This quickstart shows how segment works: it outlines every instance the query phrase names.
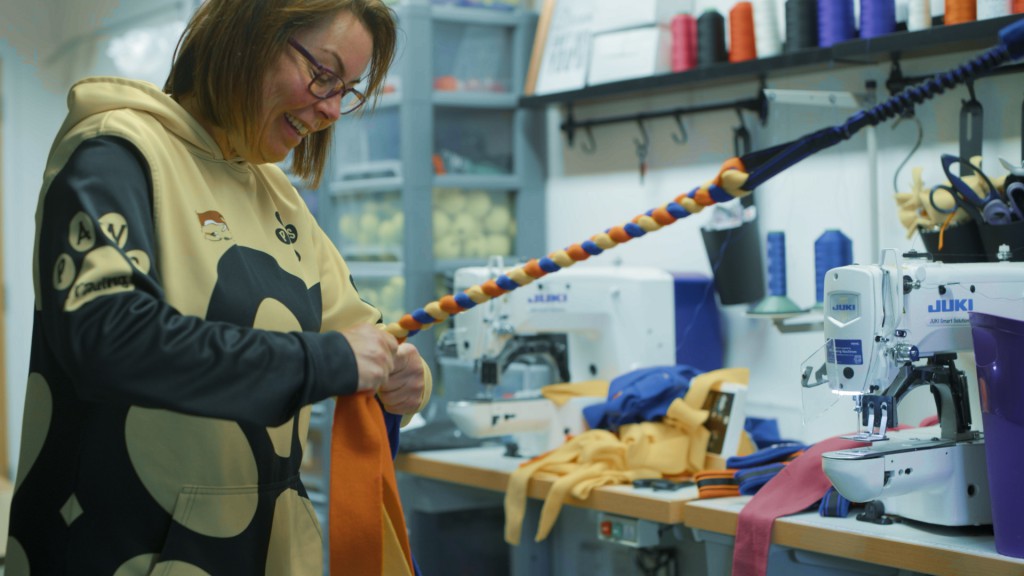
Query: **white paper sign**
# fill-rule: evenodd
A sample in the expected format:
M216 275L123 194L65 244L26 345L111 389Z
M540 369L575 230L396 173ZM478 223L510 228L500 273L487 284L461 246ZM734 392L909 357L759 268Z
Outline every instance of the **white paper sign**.
M543 45L543 53L533 94L540 95L580 89L586 86L587 74L591 44L591 28L594 12L593 0L547 0L555 3L547 29Z

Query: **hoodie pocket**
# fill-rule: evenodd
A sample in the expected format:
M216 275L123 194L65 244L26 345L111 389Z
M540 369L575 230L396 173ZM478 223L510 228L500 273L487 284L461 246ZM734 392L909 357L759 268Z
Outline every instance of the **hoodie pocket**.
M156 564L151 574L155 576L199 576L208 574L200 566L221 564L226 557L231 557L233 566L247 574L265 574L269 576L322 576L322 538L311 503L293 487L283 488L279 485L271 487L243 486L231 487L186 486L178 494L173 513L173 520L160 557L167 559ZM268 543L266 549L254 550L241 548L240 540L254 541L250 538L234 539L249 528L255 519L258 501L273 496L273 517L256 521L264 525L253 529L269 531L269 541L261 536L254 540ZM255 564L243 567L248 561Z

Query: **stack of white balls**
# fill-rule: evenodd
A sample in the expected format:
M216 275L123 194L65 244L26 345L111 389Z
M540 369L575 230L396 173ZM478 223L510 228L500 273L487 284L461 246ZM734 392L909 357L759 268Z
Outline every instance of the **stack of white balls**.
M399 203L398 192L381 195L375 195L371 197L352 197L338 223L342 251L349 259L356 255L363 259L372 250L378 254L379 259L393 260L399 258L405 222Z
M406 311L404 303L405 281L404 276L393 276L387 279L381 278L361 278L356 280L361 298L378 308L382 312L384 322L397 322Z
M433 206L434 255L437 260L449 260L463 258L483 258L495 255L510 255L512 250L512 238L515 233L515 224L509 204L509 194L498 192L492 193L482 190L465 190L453 188L435 188Z
M435 259L440 260L486 258L495 255L511 255L516 224L512 216L509 193L452 188L438 188L434 190L432 211ZM348 260L400 260L405 220L400 205L398 192L382 194L348 196L338 224L341 251ZM361 277L357 280L360 296L382 311L385 322L397 321L404 312L405 279L401 275L388 278Z

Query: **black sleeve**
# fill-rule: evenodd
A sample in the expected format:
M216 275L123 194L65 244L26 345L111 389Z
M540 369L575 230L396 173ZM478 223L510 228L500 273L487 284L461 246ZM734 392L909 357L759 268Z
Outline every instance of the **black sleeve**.
M182 315L165 302L158 272L148 167L136 147L122 139L98 136L80 145L49 187L39 219L40 232L38 254L41 315L46 341L83 400L131 404L271 426L287 421L300 407L332 396L355 393L358 379L354 354L341 333L274 332Z

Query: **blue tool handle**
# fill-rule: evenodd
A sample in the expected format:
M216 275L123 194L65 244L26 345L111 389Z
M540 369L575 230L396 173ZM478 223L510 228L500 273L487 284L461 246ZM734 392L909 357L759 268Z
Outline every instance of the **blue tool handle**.
M1024 182L1018 181L1006 184L1006 193L1012 212L1018 220L1024 220Z
M1010 207L1000 199L986 203L982 209L982 215L986 223L996 225L1001 225L1010 224L1012 220Z
M1024 57L1024 19L1021 19L1003 28L999 33L1000 44L1005 47L1013 59Z
M937 212L944 214L950 214L961 208L976 222L980 224L986 222L980 208L974 204L961 197L957 191L950 187L945 185L937 185L930 190L929 197L929 202ZM934 202L934 195L936 191L941 189L952 195L954 202L954 206L950 209L944 209Z
M963 201L964 206L970 205L980 211L981 218L980 222L993 225L1000 225L1009 224L1012 220L1010 206L999 197L999 192L991 181L979 167L975 166L966 160L949 154L943 154L941 158L944 171ZM985 198L980 197L969 185L951 171L951 165L956 162L969 167L984 180L988 188L988 192ZM974 213L970 212L973 219L975 217Z
M982 172L980 168L971 164L969 160L948 154L941 154L941 161L944 172L954 187L964 199L979 207L983 206L990 201L997 200L998 193L996 188L989 178ZM969 167L976 173L983 178L988 188L988 196L985 198L980 197L972 188L957 175L950 170L953 163L959 163L963 166Z

